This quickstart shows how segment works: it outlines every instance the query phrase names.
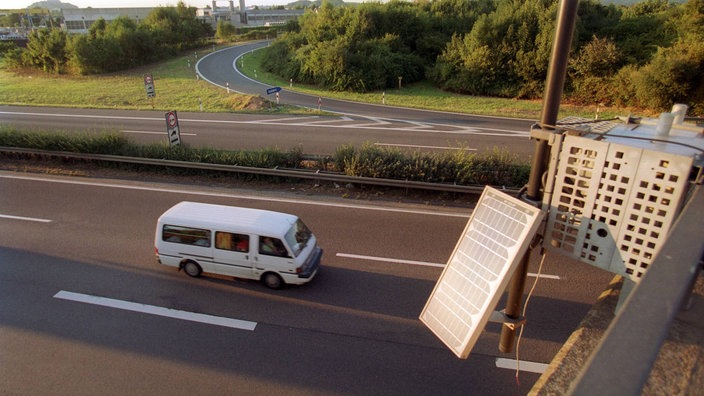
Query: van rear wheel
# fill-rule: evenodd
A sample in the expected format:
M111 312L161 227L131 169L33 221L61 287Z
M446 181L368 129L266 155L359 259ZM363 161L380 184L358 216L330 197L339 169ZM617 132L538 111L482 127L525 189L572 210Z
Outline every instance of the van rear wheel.
M268 288L275 289L279 289L283 286L283 281L281 277L277 274L273 273L269 272L271 273L267 273L262 276L262 281Z
M202 268L195 262L191 261L188 261L183 264L182 268L186 274L192 277L198 277L200 276L202 272Z

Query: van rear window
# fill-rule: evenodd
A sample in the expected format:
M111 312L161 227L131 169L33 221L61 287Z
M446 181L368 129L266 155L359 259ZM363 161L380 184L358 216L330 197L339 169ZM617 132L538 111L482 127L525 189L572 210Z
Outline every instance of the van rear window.
M210 230L187 227L171 225L164 225L162 232L162 240L166 242L179 243L189 245L193 245L205 247L211 247L211 232Z

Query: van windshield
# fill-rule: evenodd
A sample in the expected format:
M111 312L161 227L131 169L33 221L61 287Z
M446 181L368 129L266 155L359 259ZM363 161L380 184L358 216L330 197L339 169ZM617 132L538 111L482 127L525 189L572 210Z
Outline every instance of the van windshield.
M294 256L298 256L299 254L306 246L311 237L312 233L304 223L299 219L292 225L292 226L286 234L285 239L288 245L291 249Z

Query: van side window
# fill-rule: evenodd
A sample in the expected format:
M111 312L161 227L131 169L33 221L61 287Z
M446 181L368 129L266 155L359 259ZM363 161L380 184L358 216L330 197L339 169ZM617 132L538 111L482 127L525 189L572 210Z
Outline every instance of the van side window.
M249 252L249 235L240 234L234 233L223 232L217 231L215 234L216 239L215 246L217 249L234 251L241 252Z
M211 247L211 232L208 230L195 228L170 225L163 225L162 237L163 241L177 243L207 247Z
M259 240L259 253L262 254L276 256L285 257L289 256L287 251L282 242L278 238L266 237L261 237Z

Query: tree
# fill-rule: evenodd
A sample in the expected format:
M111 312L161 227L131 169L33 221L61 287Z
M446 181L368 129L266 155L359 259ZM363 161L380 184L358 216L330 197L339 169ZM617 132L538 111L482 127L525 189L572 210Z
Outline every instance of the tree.
M179 2L177 7L158 7L152 10L142 23L147 26L153 37L154 41L159 43L162 49L169 54L173 54L184 49L192 48L200 44L203 39L213 35L212 27L204 22L197 19L195 15L196 11L195 7L187 7L183 2Z
M650 108L660 110L667 110L675 103L687 103L696 111L701 112L704 101L704 40L691 38L680 40L671 47L659 49L651 62L638 70L632 75L636 98L641 105Z
M498 3L496 10L479 17L469 33L461 37L454 37L438 58L432 76L441 87L459 92L480 95L536 97L542 93L542 87L549 61L556 8L556 4L546 0L527 2L505 0ZM459 81L458 78L475 78L483 81Z
M594 35L592 40L584 46L580 48L576 56L569 59L569 68L570 74L573 78L588 77L606 77L612 75L622 66L621 61L621 55L614 42L608 38L600 38Z
M31 32L28 37L27 47L22 56L23 64L41 69L46 72L59 74L65 72L69 56L67 52L67 34L63 30L57 29L38 29Z
M236 30L235 26L228 22L222 19L220 19L217 24L216 29L215 37L221 40L227 39L235 34Z

